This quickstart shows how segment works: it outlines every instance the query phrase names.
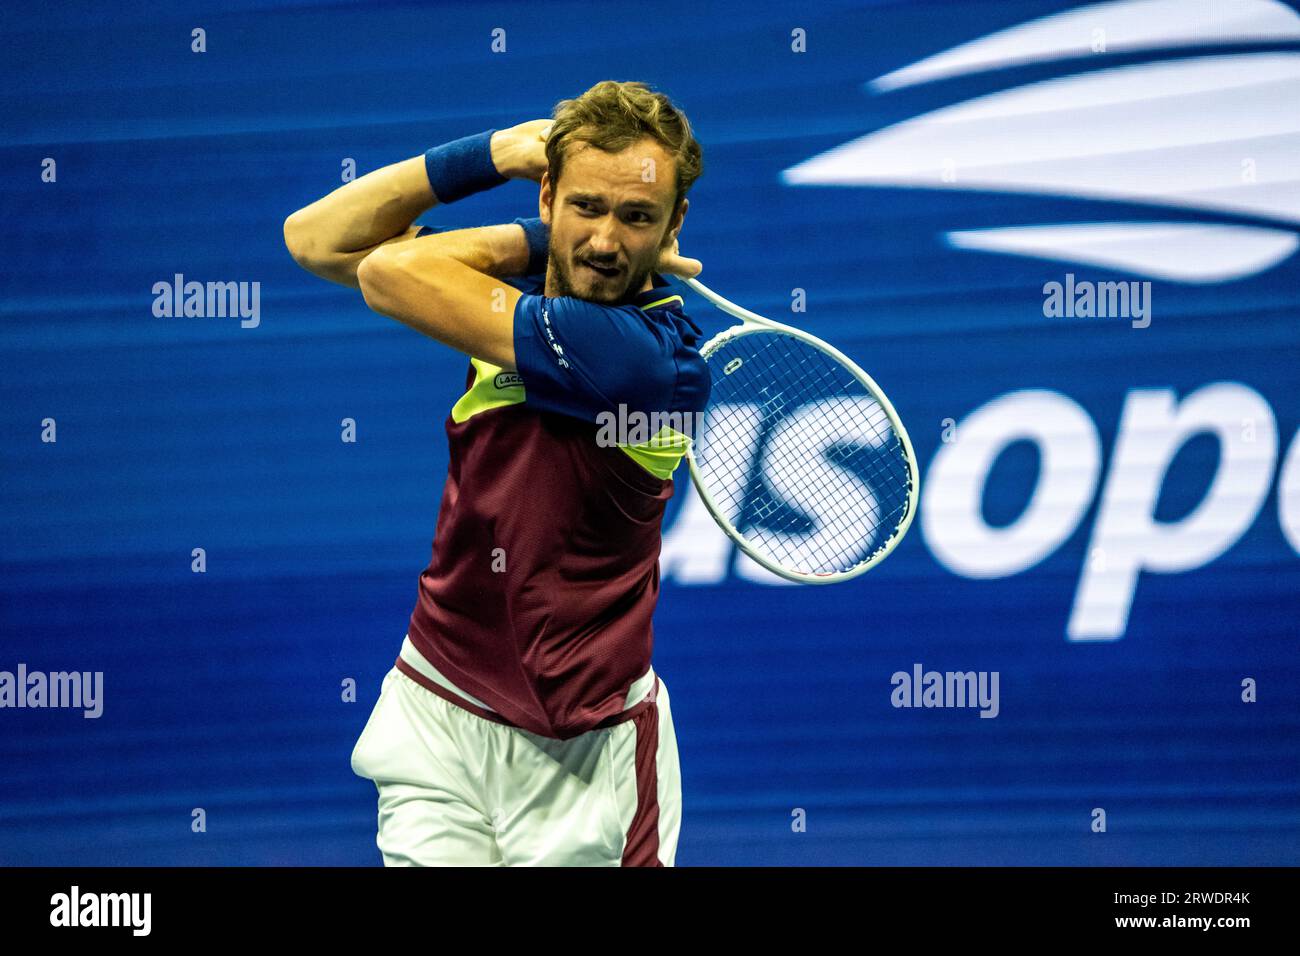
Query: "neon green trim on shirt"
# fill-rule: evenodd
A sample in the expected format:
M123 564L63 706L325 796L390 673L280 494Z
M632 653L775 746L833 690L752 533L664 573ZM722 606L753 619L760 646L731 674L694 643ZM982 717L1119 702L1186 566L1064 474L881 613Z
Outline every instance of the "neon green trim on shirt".
M476 371L475 379L469 390L456 402L451 411L453 421L460 424L475 414L491 409L525 402L525 395L521 377L514 371L506 372L501 367L472 357L471 362Z
M643 311L656 307L675 300L679 303L683 303L682 297L678 295L675 295L638 307Z
M649 472L662 480L671 478L690 446L691 440L686 434L665 425L658 433L646 442L633 445L618 445L620 449Z

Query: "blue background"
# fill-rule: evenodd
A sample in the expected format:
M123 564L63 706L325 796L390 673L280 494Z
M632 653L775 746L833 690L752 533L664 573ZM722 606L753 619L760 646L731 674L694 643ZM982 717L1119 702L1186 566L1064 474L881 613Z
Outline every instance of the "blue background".
M1096 424L1107 464L1127 389L1243 381L1271 403L1284 451L1300 423L1300 256L1245 281L1209 286L1159 285L1154 327L1136 334L1124 322L1052 323L1041 316L1041 285L1066 265L947 249L945 229L1095 217L1098 202L946 191L786 187L780 171L850 139L1008 82L987 74L873 97L864 82L937 51L1064 7L1049 3L737 5L697 1L621 7L580 4L58 4L9 9L2 29L0 189L4 204L0 669L104 671L106 708L97 721L70 710L0 710L0 862L11 864L375 864L375 788L349 770L349 753L400 645L429 549L447 463L443 420L464 386L465 357L367 310L358 294L305 274L282 245L283 218L337 186L345 157L362 173L472 132L540 117L601 79L641 79L668 93L689 115L706 154L681 241L713 289L765 315L788 313L792 287L809 290L804 326L851 354L878 378L909 425L924 474L941 443L941 426L1014 389L1051 388L1082 404ZM672 691L686 798L677 864L1295 864L1300 856L1300 646L1296 645L1300 561L1279 530L1274 487L1250 529L1224 556L1193 572L1143 576L1121 640L1073 643L1064 635L1097 504L1060 548L1028 571L991 581L959 577L933 558L917 522L897 552L868 575L832 588L763 586L732 575L706 586L665 579L656 618L656 667ZM999 670L1002 714L891 708L889 676L918 662L942 670ZM188 279L261 282L261 326L243 330L236 319L153 317L151 287L178 272ZM423 217L434 226L471 226L536 214L536 186L519 181ZM990 522L1012 521L1035 483L1037 456L1018 447L999 460L985 497ZM1198 501L1216 459L1191 445L1168 476L1161 509ZM687 292L688 311L711 335L730 321ZM1105 216L1152 218L1150 211L1107 202ZM1239 701L1243 676L1259 680L1260 703ZM1108 833L1090 833L1092 807L1108 810ZM683 468L665 530L691 485ZM808 30L808 53L790 52L793 27ZM207 53L190 52L192 27L207 29ZM38 440L44 417L57 419L57 444ZM40 182L44 157L58 160L58 183ZM490 52L494 27L507 29L508 53ZM342 418L357 420L358 442L340 442ZM207 833L190 832L192 808L207 810ZM190 572L194 547L207 549L207 573ZM343 679L357 680L358 701L340 701ZM806 833L791 830L795 807L807 811ZM1024 67L1017 83L1052 72Z

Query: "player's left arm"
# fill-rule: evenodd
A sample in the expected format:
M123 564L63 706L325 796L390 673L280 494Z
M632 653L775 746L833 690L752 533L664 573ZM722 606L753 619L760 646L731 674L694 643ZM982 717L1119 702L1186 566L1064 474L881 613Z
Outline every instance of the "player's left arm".
M418 241L381 246L360 262L356 275L367 306L467 355L513 370L515 366L513 315L521 293L502 278L527 274L530 261L530 243L523 226L512 223L457 230L423 237Z

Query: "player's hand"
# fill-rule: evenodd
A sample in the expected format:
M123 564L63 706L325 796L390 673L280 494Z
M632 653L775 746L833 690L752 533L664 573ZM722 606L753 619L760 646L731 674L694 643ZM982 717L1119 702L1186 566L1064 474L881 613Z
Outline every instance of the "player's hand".
M542 176L548 169L545 147L553 121L546 119L525 122L493 133L490 141L491 157L498 172L509 179L528 179L540 183Z
M679 252L679 245L676 233L672 233L671 244L661 249L659 261L654 271L684 278L697 277L702 271L702 263L696 259L681 256Z

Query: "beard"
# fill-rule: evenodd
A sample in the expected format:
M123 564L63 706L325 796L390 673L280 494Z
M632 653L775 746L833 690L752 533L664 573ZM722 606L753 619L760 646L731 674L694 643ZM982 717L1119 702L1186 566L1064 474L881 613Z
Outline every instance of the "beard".
M548 250L548 278L553 278L557 296L569 296L606 305L616 305L628 302L638 294L651 274L652 269L625 270L623 274L608 279L600 278L586 269L574 276L580 267L559 256L553 247Z

